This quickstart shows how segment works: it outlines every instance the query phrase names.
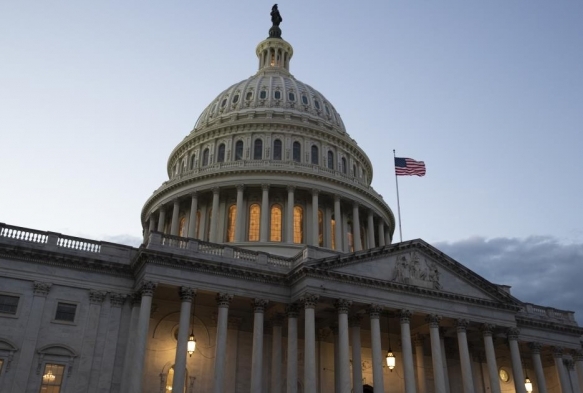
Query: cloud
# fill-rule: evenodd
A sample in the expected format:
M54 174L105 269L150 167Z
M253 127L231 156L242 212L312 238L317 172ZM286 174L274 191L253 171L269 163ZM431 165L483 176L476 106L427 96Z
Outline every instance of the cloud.
M142 244L143 240L143 238L130 235L126 234L121 234L119 235L105 236L104 235L103 240L108 242L121 244L128 245L134 247L138 247Z
M480 236L454 242L437 242L434 246L491 282L511 286L512 295L525 302L576 312L575 316L579 324L583 326L583 291L581 287L581 277L583 277L583 243L563 244L556 238L549 236L538 236L525 238L499 238L487 239Z

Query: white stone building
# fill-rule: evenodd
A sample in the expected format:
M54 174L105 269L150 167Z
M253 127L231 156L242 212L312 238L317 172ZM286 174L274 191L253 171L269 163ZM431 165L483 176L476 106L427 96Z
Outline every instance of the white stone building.
M0 224L0 393L204 392L225 393L405 392L466 393L526 392L525 379L530 379L534 393L583 393L582 330L571 312L524 303L512 296L508 287L491 283L420 239L394 244L395 219L390 208L370 186L374 172L369 158L348 134L337 111L320 92L294 78L289 72L293 49L274 24L267 39L258 44L259 70L255 75L224 90L204 110L193 129L170 154L167 180L147 201L142 211L145 244L138 248ZM394 356L395 367L388 367L388 355ZM197 347L188 355L190 337Z

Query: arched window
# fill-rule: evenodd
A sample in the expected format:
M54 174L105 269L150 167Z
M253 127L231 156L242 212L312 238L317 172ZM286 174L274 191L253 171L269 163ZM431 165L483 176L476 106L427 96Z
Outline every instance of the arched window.
M260 227L260 221L261 209L259 204L252 204L249 209L249 220L248 241L259 241Z
M195 168L196 160L196 154L192 154L190 162L190 167L191 169Z
M311 163L315 165L318 165L319 163L319 150L317 146L316 145L312 145L311 150Z
M323 212L320 208L318 211L318 243L320 247L323 247L324 243L324 216Z
M347 162L345 157L342 157L341 161L342 169L341 167L342 173L346 174L347 172Z
M334 218L332 218L330 227L331 229L331 248L334 250L336 250L336 227L336 222Z
M348 242L348 246L349 252L354 252L354 242L352 228L352 223L350 220L347 225L347 230L346 228Z
M183 237L187 237L186 219L185 217L181 217L179 221L179 229L178 236Z
M297 162L301 162L301 146L300 142L297 142L297 141L293 143L293 161Z
M168 373L166 379L166 391L172 391L172 387L174 378L174 366L168 370ZM186 371L185 375L184 392L185 393L186 393L186 389L188 385L188 376Z
M276 160L282 160L282 141L278 139L275 139L273 145L273 159Z
M294 210L294 243L303 243L303 208L300 206L295 205Z
M261 160L263 155L263 145L262 140L258 138L258 139L255 140L254 144L253 159L256 160Z
M329 150L327 154L328 163L327 161L328 167L330 169L334 169L334 154L333 152Z
M218 150L217 158L217 162L224 162L225 160L225 144L223 143L219 145Z
M271 209L270 241L275 242L282 242L282 207L278 204L274 204Z
M242 160L243 158L243 141L240 140L236 142L235 149L235 161Z
M357 168L355 164L353 166L353 176L356 177L357 175Z
M209 150L210 149L206 148L203 153L203 157L202 164L203 167L208 165L209 163Z
M227 234L227 238L226 241L229 242L234 242L235 238L235 225L236 221L237 209L236 205L231 205L228 210Z

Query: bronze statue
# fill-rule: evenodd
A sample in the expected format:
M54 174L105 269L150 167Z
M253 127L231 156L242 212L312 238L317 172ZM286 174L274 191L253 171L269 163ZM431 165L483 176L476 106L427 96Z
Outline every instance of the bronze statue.
M271 20L274 26L278 27L282 21L283 20L279 12L277 4L274 4L271 11Z

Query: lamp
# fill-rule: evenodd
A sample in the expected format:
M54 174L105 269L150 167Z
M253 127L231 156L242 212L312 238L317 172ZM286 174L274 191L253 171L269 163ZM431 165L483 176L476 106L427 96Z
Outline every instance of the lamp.
M394 368L396 364L396 360L391 348L390 335L390 315L388 318L388 329L389 345L389 349L386 356L386 362L387 366L391 372Z
M44 374L42 378L45 383L48 382L53 382L56 378L57 377L53 374L52 370L48 369L50 370L45 374Z
M532 383L528 377L529 376L526 376L525 381L525 388L526 392L530 393L533 392L533 387Z
M193 300L193 305L192 322L191 333L189 337L189 339L187 343L187 350L189 354L190 358L195 351L196 347L196 340L194 334L193 327L194 329L195 306L195 300Z

